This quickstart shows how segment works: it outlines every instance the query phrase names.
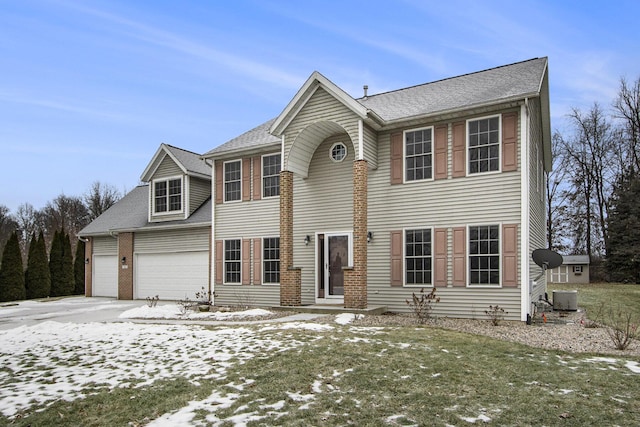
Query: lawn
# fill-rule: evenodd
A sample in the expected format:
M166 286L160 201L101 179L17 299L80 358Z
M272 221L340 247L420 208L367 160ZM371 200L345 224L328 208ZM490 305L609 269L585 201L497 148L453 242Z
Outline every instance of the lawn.
M456 426L487 423L495 425L640 425L640 359L550 351L426 326L375 328L337 324L300 323L210 328L183 325L101 324L70 325L47 322L43 325L0 332L0 414L0 425L121 426L261 425Z

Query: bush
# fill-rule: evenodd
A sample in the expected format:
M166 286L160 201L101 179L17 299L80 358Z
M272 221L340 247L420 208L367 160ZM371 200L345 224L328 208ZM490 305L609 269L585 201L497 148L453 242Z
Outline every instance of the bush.
M498 305L494 306L490 305L488 310L485 310L485 313L489 318L493 326L498 326L501 321L504 320L505 315L509 313Z
M41 231L39 236L33 247L33 252L30 247L26 278L27 298L45 298L50 296L51 288L51 277L47 259L46 246L43 234Z
M429 293L425 293L424 288L421 289L418 295L414 292L411 300L407 299L406 303L413 312L417 319L418 323L423 324L428 321L432 314L434 304L440 302L440 297L436 297L436 289L434 286Z
M622 309L618 306L615 310L612 306L608 311L608 316L607 320L608 326L606 330L616 349L621 350L625 350L637 336L638 332L638 324L632 313L629 312Z

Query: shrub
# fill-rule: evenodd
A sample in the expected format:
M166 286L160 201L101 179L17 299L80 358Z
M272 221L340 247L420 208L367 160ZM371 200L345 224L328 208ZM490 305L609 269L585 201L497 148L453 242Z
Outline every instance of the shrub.
M407 299L406 303L413 312L417 319L418 323L423 324L427 322L431 316L433 311L433 305L440 302L440 297L436 296L436 289L434 286L429 293L425 293L424 288L421 289L418 295L414 292L411 300Z
M157 304L159 300L159 296L157 295L153 297L147 297L146 299L148 307L152 308L156 307Z
M608 311L608 316L607 320L608 326L606 330L616 349L621 350L625 350L637 336L638 332L638 325L631 313L622 309L618 305L617 309L611 308Z
M505 315L509 313L503 308L498 305L490 305L488 310L485 310L485 313L489 318L493 326L498 326L501 321L504 320Z
M5 245L2 256L2 261L0 269L0 302L22 300L26 298L25 279L19 243L17 233L14 232Z

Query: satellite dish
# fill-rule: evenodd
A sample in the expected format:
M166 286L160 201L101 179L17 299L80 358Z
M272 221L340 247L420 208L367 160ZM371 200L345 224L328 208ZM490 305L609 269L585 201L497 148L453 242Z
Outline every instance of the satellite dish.
M555 268L563 264L563 257L556 252L548 249L537 249L533 251L532 256L534 262L544 270L551 269Z

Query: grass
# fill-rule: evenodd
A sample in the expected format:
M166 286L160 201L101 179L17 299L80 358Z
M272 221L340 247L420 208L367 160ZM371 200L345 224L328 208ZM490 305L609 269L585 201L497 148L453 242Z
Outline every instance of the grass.
M215 416L225 426L252 416L255 420L247 425L336 426L348 425L369 426L398 425L468 425L471 420L490 419L493 425L554 425L573 426L596 425L640 425L640 377L624 366L629 358L605 361L591 356L544 350L483 337L423 326L411 326L380 329L335 326L333 330L325 332L298 330L260 331L256 328L254 333L301 341L302 345L292 350L262 355L236 365L223 380L200 381L196 384L181 378L170 381L160 381L149 387L93 390L95 394L70 402L57 402L47 407L35 408L14 421L0 417L0 425L114 426L143 425L165 413L177 411L191 401L204 399L214 391L228 399L227 404L213 403L198 411L196 418L206 425L212 423Z
M590 320L607 322L606 316L602 316L602 306L609 309L620 310L630 313L635 319L640 319L640 285L636 284L602 283L580 284L571 285L554 283L548 285L548 292L551 299L553 290L578 290L578 305L586 310ZM602 319L595 319L598 312L601 312Z

